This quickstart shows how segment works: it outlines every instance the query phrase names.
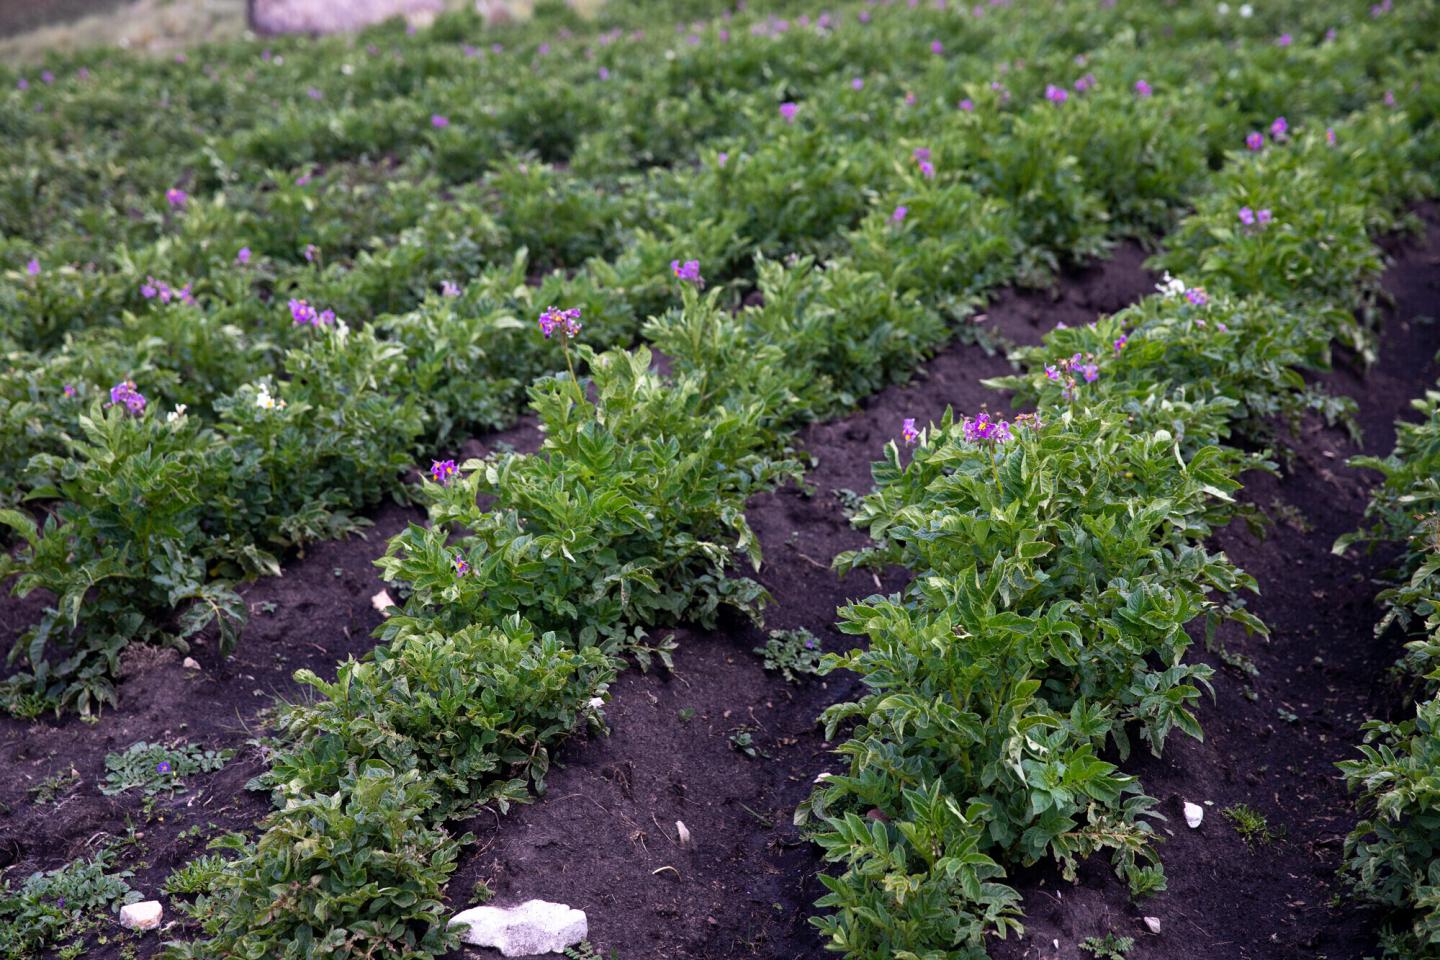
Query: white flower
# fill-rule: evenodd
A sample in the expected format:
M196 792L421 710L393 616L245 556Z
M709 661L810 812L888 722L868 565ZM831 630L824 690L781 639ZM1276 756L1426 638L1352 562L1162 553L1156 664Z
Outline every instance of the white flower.
M1242 4L1239 9L1239 13L1242 18L1248 18L1252 16L1253 12L1253 7L1248 3L1246 4Z
M341 73L345 76L349 76L353 75L354 69L352 65L348 63L343 63L340 69Z
M1163 295L1169 297L1177 297L1183 295L1186 289L1184 282L1177 278L1172 277L1168 272L1164 273L1162 282L1156 285L1156 290Z
M278 400L269 393L267 386L261 385L258 389L256 399L256 407L263 410L271 410L284 409L286 404L284 400Z
M1230 10L1229 3L1222 2L1217 5L1217 11L1221 16L1225 16L1229 14Z
M187 405L183 404L177 404L175 408L172 412L168 413L166 418L167 422L172 423L185 416Z

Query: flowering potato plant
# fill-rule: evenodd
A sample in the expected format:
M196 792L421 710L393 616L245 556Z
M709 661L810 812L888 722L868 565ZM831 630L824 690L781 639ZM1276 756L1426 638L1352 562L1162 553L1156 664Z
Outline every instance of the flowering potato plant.
M667 382L650 370L651 354L646 348L598 354L582 344L577 353L590 374L587 397L569 378L542 379L530 389L547 438L537 455L505 454L463 464L457 480L429 487L431 527L412 526L393 540L379 565L387 579L408 584L412 593L403 614L389 618L381 634L390 638L427 624L446 630L518 612L541 630L555 631L576 645L622 651L639 625L691 619L710 624L722 603L757 614L765 593L751 581L730 581L724 573L737 554L759 566L759 546L743 516L745 498L798 473L795 463L767 456L758 407L706 409L701 381L692 374Z

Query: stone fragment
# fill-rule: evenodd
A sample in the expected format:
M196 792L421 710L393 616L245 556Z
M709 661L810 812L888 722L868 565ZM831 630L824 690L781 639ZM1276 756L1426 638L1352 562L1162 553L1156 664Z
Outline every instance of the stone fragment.
M160 924L163 914L163 908L159 901L151 900L124 905L120 912L120 922L125 928L133 930L148 930L157 928Z
M477 906L461 912L450 921L451 925L465 926L461 939L466 943L497 948L506 957L527 956L548 953L559 953L588 937L587 914L563 904L534 899L513 907Z
M1187 825L1192 829L1199 828L1203 822L1204 814L1204 809L1199 805L1188 801L1184 803L1184 814Z
M1161 931L1162 926L1159 918L1151 916L1142 917L1144 924L1151 934L1158 935Z
M186 656L182 662L183 669L199 671L202 667L194 658Z

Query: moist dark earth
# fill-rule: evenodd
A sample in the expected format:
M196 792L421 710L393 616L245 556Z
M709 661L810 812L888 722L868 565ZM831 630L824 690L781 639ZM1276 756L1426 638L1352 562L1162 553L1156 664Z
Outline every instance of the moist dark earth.
M103 12L120 6L125 0L0 0L0 37L10 36L40 27L64 22L95 13Z
M1079 941L1111 932L1138 938L1131 958L1361 958L1374 945L1373 919L1350 906L1331 906L1342 838L1354 819L1332 763L1351 754L1362 717L1394 711L1398 695L1385 678L1399 641L1373 637L1375 580L1387 565L1384 554L1330 556L1335 537L1358 526L1373 475L1344 465L1348 455L1390 451L1394 421L1435 379L1440 326L1417 322L1440 311L1440 215L1426 206L1427 237L1387 240L1393 263L1384 280L1396 303L1384 313L1381 361L1367 373L1342 358L1323 383L1357 400L1365 444L1358 449L1342 431L1306 423L1281 478L1249 476L1244 496L1274 520L1263 540L1236 524L1215 543L1258 579L1263 593L1250 606L1272 629L1270 640L1225 636L1229 650L1252 658L1260 673L1252 678L1199 651L1217 667L1216 699L1203 706L1204 744L1172 737L1163 758L1131 761L1169 820L1160 826L1169 890L1136 906L1103 862L1088 863L1074 886L1041 869L1012 877L1025 895L1027 935L991 946L998 958L1082 958ZM594 945L625 960L830 957L806 919L822 889L818 853L790 823L818 773L840 768L815 721L825 706L857 695L857 680L843 673L790 685L761 667L762 630L734 621L713 632L676 630L675 670L630 671L613 687L608 736L578 737L560 750L544 797L532 805L454 825L476 835L449 887L454 909L466 907L476 881L486 881L502 905L538 896L587 910ZM381 583L371 563L389 536L420 514L392 504L377 512L368 538L319 545L287 565L285 575L246 587L253 620L234 657L220 662L209 644L192 651L202 669L185 670L174 652L143 652L129 658L119 706L91 727L74 720L0 721L0 875L12 884L34 870L54 868L135 825L131 886L157 898L167 873L204 852L204 841L183 831L248 830L267 810L267 796L242 789L264 766L254 744L274 697L298 694L290 674L301 666L332 677L337 660L364 654L380 616L370 604ZM756 576L774 596L765 628L808 627L833 651L851 643L832 629L835 608L850 599L903 588L904 573L834 575L828 567L835 553L862 545L865 537L849 527L837 491L870 489L869 467L905 417L938 418L948 404L963 413L1006 400L979 381L1011 370L1002 356L957 343L929 361L909 385L881 392L850 417L808 428L801 440L815 463L805 490L787 489L752 500L747 515L764 545L765 565ZM1057 322L1075 325L1121 308L1153 289L1141 249L1126 244L1104 263L1067 272L1052 291L1002 292L976 321L1013 342L1032 343ZM178 739L240 751L222 772L194 779L191 792L159 802L149 820L135 796L103 797L104 755L136 742ZM1277 840L1252 850L1219 812L1242 801L1264 812ZM7 646L40 609L37 601L0 600L0 645ZM53 805L32 804L28 791L41 779L74 767L81 783ZM533 421L470 445L466 455L507 442L522 450L539 445ZM1184 827L1181 803L1213 803L1197 832ZM745 757L729 741L750 732L761 758ZM138 940L140 956L154 955L162 938ZM86 956L119 957L115 939ZM1142 916L1160 919L1160 935L1145 932ZM679 845L675 821L684 821L692 842ZM454 956L499 957L468 947ZM167 937L194 934L178 923Z

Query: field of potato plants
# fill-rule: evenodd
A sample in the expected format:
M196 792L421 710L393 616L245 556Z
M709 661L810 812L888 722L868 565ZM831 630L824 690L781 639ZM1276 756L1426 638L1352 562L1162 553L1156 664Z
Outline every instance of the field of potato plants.
M828 5L612 0L592 20L543 1L530 21L501 27L455 12L418 31L397 20L350 37L247 39L155 58L102 49L0 74L0 957L238 960L491 958L545 950L577 960L1210 960L1440 958L1440 384L1440 5L1423 0L1271 0L1251 4L1133 0L839 0Z

